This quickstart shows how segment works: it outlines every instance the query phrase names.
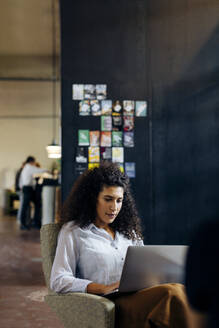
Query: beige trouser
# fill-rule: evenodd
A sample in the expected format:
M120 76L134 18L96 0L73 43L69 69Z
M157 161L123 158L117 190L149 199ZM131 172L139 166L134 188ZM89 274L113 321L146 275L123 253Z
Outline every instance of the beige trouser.
M122 294L113 294L109 297L116 305L116 322L115 327L118 328L168 328L195 328L196 326L200 328L200 321L193 312L189 306L185 292L184 286L180 284L164 284L144 289L134 293ZM198 323L194 322L198 320Z

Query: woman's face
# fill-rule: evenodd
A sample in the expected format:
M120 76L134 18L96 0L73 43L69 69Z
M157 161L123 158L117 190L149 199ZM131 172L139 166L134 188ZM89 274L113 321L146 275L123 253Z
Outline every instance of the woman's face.
M121 209L123 200L124 190L122 187L116 186L105 186L101 192L99 194L97 198L97 209L96 207L97 216L95 222L95 224L99 227L104 227L107 225L111 224L116 218Z

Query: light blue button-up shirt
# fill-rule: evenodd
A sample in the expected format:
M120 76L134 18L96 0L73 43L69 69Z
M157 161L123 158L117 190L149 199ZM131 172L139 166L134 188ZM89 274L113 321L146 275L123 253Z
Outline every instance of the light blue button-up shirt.
M65 293L68 292L86 292L87 285L92 282L108 285L117 281L120 280L123 266L128 246L143 245L143 241L133 241L127 238L123 235L117 232L116 232L114 240L106 230L97 227L93 224L91 224L86 228L81 228L75 225L72 220L63 226L59 234L57 247L54 261L51 273L50 284L51 289L57 292Z

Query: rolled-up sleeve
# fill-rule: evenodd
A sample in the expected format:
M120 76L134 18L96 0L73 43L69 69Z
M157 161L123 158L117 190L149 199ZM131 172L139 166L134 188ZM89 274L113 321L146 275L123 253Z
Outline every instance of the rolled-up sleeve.
M55 257L52 268L51 272L50 283L50 289L58 293L77 292L86 292L88 284L92 282L92 281L84 279L76 278L76 274L77 254L76 243L72 231L69 229L62 228L59 234Z

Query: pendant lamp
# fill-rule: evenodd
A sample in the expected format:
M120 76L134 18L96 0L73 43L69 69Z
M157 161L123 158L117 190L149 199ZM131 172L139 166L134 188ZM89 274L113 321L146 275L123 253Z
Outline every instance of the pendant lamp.
M52 67L52 73L53 71L52 78L52 109L53 117L52 115L53 122L53 126L52 130L53 132L53 136L51 144L47 145L46 148L48 154L48 158L61 158L61 147L58 143L57 145L55 138L56 138L56 104L57 106L56 99L56 83L57 79L56 64L56 25L55 4L55 0L52 0L52 42L53 46Z

